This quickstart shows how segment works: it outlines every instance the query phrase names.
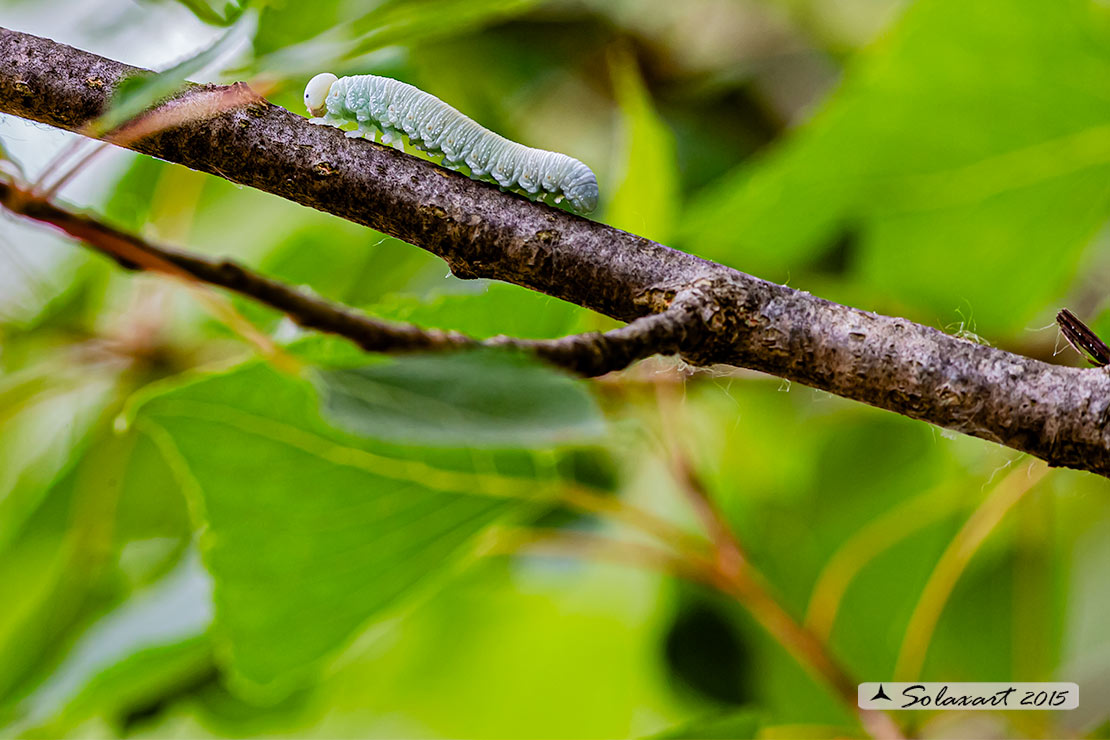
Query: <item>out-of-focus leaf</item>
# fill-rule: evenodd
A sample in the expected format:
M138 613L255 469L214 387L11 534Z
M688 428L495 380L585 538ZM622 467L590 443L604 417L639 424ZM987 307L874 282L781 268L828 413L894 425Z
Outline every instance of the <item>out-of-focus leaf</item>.
M450 294L423 301L412 297L393 295L372 306L370 311L373 315L392 320L413 323L423 327L459 331L476 338L486 338L499 335L527 338L554 338L585 329L587 318L596 315L575 305L516 286L502 283L490 283L480 293Z
M316 376L326 418L351 433L399 442L464 447L542 447L596 439L604 430L593 402L573 380L531 360L501 352L483 351L441 355L407 356L361 368L322 370Z
M343 661L320 688L334 699L332 718L320 733L328 737L343 736L343 725L362 737L633 738L677 723L693 712L710 711L677 701L660 675L658 643L661 618L668 612L673 586L657 573L583 560L569 561L527 557L485 561L430 598L422 608L384 627L382 639L371 650Z
M678 210L680 197L674 139L669 129L653 107L649 92L645 87L635 59L629 51L623 49L612 54L610 68L621 118L622 142L615 189L606 209L606 220L612 225L658 241L669 241Z
M688 390L686 423L671 431L687 443L692 459L744 546L790 611L803 615L822 566L859 527L890 508L893 503L928 485L945 469L945 449L928 429L906 419L835 399L798 386L734 381L726 387L708 383ZM901 633L915 600L951 529L944 519L902 546L882 552L851 585L841 605L837 626L862 624L841 639L835 629L833 648L854 674L891 670ZM767 709L769 724L842 724L852 721L830 692L797 665L761 628L753 624L744 629L760 676L752 703ZM771 446L790 439L791 455L778 455ZM743 625L750 623L740 608L736 608ZM873 595L880 589L885 598L877 602Z
M51 680L57 663L63 659L71 633L129 597L132 588L150 583L177 562L191 534L185 520L183 501L155 448L144 439L113 434L106 420L116 412L114 404L80 443L73 444L67 469L37 491L37 507L28 514L17 539L4 551L0 573L0 593L20 594L17 608L8 609L0 621L0 661L6 668L0 676L0 698L25 696L30 688ZM35 556L45 547L52 557L48 565Z
M157 392L139 404L134 424L155 439L179 472L184 485L195 492L206 526L201 548L215 583L216 629L239 689L262 701L280 698L313 676L321 662L345 645L367 620L394 605L421 585L442 577L470 550L475 536L495 521L550 500L556 484L548 460L538 461L526 451L483 452L471 449L397 445L344 434L322 423L312 386L259 364L251 364ZM368 417L359 426L374 428Z
M1074 568L1071 581L1067 586L1061 600L1065 604L1069 638L1065 644L1062 665L1058 672L1059 677L1070 676L1087 690L1080 707L1063 720L1067 727L1079 732L1101 726L1110 729L1107 725L1110 720L1110 625L1104 617L1110 609L1110 594L1105 585L1105 564L1110 561L1110 511L1105 498L1096 498L1084 503L1080 515L1092 525L1074 544L1074 552L1070 552ZM1068 523L1078 523L1077 517ZM1069 534L1076 531L1068 527ZM1091 737L1100 737L1097 732Z
M169 565L164 559L172 556L191 539L192 529L186 500L166 462L146 437L138 435L131 442L128 456L113 504L115 519L113 533L120 548L120 566L125 569L124 575L144 582L143 574L157 573ZM96 461L88 460L82 463L96 471Z
M33 360L41 359L35 348L41 348L41 342L71 337L88 331L93 324L114 268L106 261L83 251L75 251L60 264L52 266L49 274L43 276L50 282L40 285L34 282L38 276L31 272L30 265L23 270L24 282L37 286L29 291L31 299L39 299L37 303L26 301L13 311L17 315L4 324L5 333L4 340L5 360L10 363L18 354ZM28 345L19 346L24 339Z
M240 38L237 28L231 28L208 46L166 70L158 73L140 75L124 79L116 87L108 110L89 125L91 135L99 135L117 128L183 87L188 77L204 69L230 51ZM198 0L178 0L187 4L205 5Z
M289 2L268 7L260 17L257 69L284 76L304 74L307 69L317 71L333 65L347 65L387 46L431 41L437 38L457 35L523 14L539 4L539 0L384 0L362 4L366 11L354 19L349 13L336 17L335 6L326 5L318 15L307 17L300 3ZM286 14L292 14L304 24L290 22ZM305 42L306 31L317 34Z
M441 281L444 273L443 265L435 257L398 240L342 220L320 218L315 215L279 243L260 266L269 276L299 285L307 285L323 296L355 305L371 303L394 291L405 290L411 281L427 274Z
M0 593L18 595L8 601L8 607L0 612L0 656L6 669L0 677L0 728L12 721L11 697L15 689L41 658L41 653L54 635L50 629L57 620L58 606L56 595L66 578L66 567L70 561L63 536L57 533L34 532L34 536L26 537L14 546L8 547L0 561Z
M260 9L258 27L253 40L253 48L260 68L272 70L267 62L276 53L286 48L298 45L330 29L341 27L344 23L372 11L382 0L352 0L348 3L337 0L324 0L309 3L296 0L273 0ZM313 65L321 65L326 60L316 60ZM309 73L310 69L303 69L299 72ZM317 66L313 66L311 74L315 73Z
M9 544L46 495L53 480L81 454L89 432L110 401L115 382L114 376L91 372L82 381L71 377L44 382L29 372L19 376L9 376L0 387L0 551ZM45 368L35 368L36 373Z
M692 251L783 280L790 270L834 245L847 228L859 233L858 254L849 255L849 270L933 321L969 304L972 315L986 335L1018 331L1060 291L1076 269L1078 255L1110 213L1110 98L1105 92L1110 75L1110 9L1087 0L1036 1L985 0L971 4L955 0L913 4L890 35L859 60L830 102L783 146L700 196L686 218L681 242Z
M47 723L57 731L94 713L139 704L163 690L165 685L179 682L211 665L210 649L204 636L212 620L211 582L196 556L192 554L156 584L139 592L92 625L77 642L46 682L22 703L17 724L29 729Z
M202 21L211 25L222 26L229 26L235 23L243 14L251 4L251 0L176 0L187 8Z
M766 720L763 713L755 709L747 709L723 715L701 718L682 725L651 736L651 740L738 740L748 738L757 738Z
M353 55L361 55L389 45L432 40L438 36L453 36L520 15L539 5L540 0L386 0L355 24L355 30L360 34L353 48Z

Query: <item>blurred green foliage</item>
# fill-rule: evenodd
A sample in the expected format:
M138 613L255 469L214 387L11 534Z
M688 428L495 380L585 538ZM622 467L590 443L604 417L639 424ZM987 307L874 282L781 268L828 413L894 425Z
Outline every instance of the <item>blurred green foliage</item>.
M704 255L784 279L792 266L814 261L846 242L846 270L886 297L882 302L914 305L914 315L935 322L966 302L978 323L993 336L1016 336L1074 279L1079 256L1105 222L1110 193L1110 107L1105 80L1110 79L1110 30L1103 5L1085 0L962 3L954 1L920 3L909 9L893 32L848 67L842 85L802 131L753 166L744 166L692 202L683 243Z
M734 600L660 572L591 559L505 553L505 535L539 530L583 544L599 537L642 542L643 533L568 506L566 491L587 491L600 509L623 501L689 530L699 529L666 445L675 443L781 604L820 635L853 678L890 680L922 592L955 534L1001 483L1019 485L1029 463L1008 450L746 371L687 372L660 360L599 381L579 381L510 355L370 358L341 341L304 334L271 310L232 298L236 311L278 344L267 357L177 282L122 272L101 258L5 220L0 240L0 605L0 734L34 737L844 737L863 733L852 710L813 677ZM1051 361L1056 342L1051 316L1063 304L1110 334L1103 287L1110 276L1110 6L1099 0L690 0L338 0L237 3L169 1L130 8L129 22L179 24L202 50L155 81L173 85L229 49L228 24L253 43L224 73L279 83L272 99L301 114L301 85L318 71L389 74L421 86L514 140L578 156L601 180L600 220L832 299L909 318ZM1016 737L1105 736L1110 723L1109 489L1102 478L1053 470L1004 517L957 580L928 642L922 680L1070 680L1082 685L1076 712L896 716L906 732ZM83 170L89 207L119 226L210 255L229 255L269 275L394 320L488 336L554 337L615 326L607 317L513 286L452 278L438 259L390 237L185 169L130 154L117 167ZM133 62L125 25L95 33L59 25L56 39ZM37 163L58 144L4 121L2 156ZM73 7L69 0L0 3L0 18L53 17ZM120 13L117 0L96 0L96 12Z

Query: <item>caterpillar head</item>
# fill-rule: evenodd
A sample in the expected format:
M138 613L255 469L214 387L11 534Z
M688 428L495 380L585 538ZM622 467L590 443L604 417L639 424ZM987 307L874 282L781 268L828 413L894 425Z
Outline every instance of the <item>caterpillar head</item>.
M314 116L319 116L326 112L326 99L332 86L338 79L336 75L329 73L320 73L312 78L306 86L304 94L304 101L310 113Z
M587 214L595 210L598 204L599 193L597 180L593 172L583 165L575 178L564 186L564 194L573 209L578 213Z

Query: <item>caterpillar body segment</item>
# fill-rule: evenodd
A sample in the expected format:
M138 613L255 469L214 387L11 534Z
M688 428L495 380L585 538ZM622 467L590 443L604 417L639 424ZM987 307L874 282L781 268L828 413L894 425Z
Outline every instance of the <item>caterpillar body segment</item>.
M357 125L356 129L344 132L348 137L375 139L403 150L402 136L407 137L413 146L434 155L442 154L442 165L457 170L466 167L473 178L495 183L504 188L520 192L534 199L549 196L557 203L565 198L575 211L588 214L597 207L598 189L596 176L585 164L567 155L528 147L509 140L485 128L434 96L404 82L374 75L363 75L338 78L328 72L313 77L306 86L304 98L313 123L336 126Z

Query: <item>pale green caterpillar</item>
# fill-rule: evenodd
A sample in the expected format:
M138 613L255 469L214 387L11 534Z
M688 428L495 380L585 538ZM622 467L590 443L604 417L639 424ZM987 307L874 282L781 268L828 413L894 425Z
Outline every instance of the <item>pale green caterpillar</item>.
M595 175L585 164L564 154L526 147L488 130L434 96L404 82L374 75L364 75L339 78L327 72L312 77L305 89L304 99L313 123L340 126L354 122L359 128L346 132L347 136L374 139L380 130L382 143L400 146L402 133L414 146L431 153L443 153L443 165L453 169L468 168L471 177L497 183L503 188L515 190L535 199L550 194L557 204L564 196L575 211L588 214L597 207L598 187Z

